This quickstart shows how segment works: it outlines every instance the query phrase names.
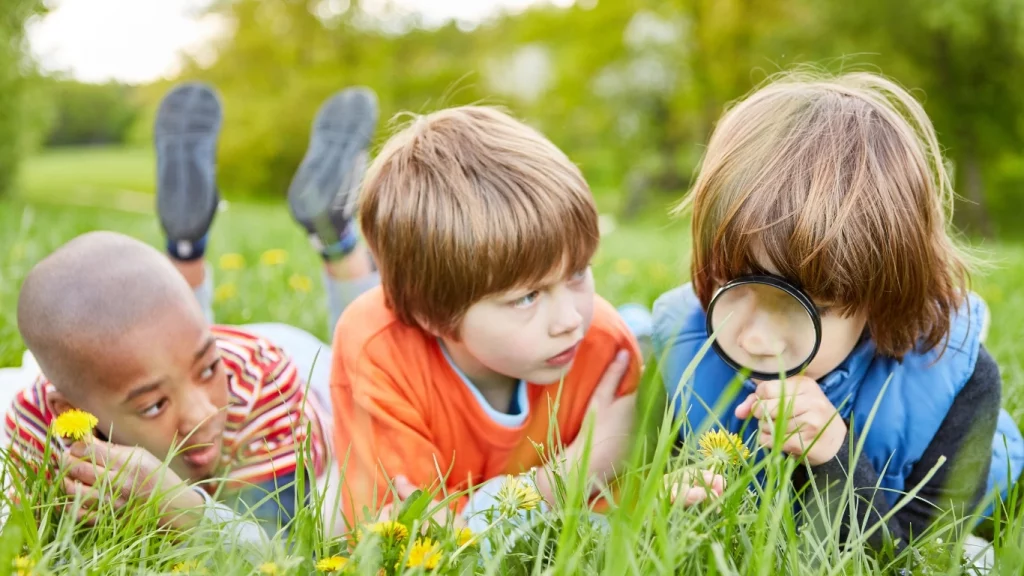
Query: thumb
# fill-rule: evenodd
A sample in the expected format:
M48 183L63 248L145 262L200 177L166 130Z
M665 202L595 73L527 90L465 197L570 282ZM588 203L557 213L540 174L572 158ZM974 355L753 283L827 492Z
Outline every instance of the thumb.
M409 481L405 476L400 475L395 478L394 483L395 489L400 500L408 499L418 488Z
M741 420L746 420L750 415L752 411L753 405L757 398L757 394L750 394L742 403L738 405L734 411L735 416Z
M72 449L72 454L78 456L83 459L88 460L101 467L106 466L114 462L117 452L114 445L98 439L94 438L87 442L76 442Z
M594 409L610 404L614 399L620 384L628 369L630 357L628 351L624 349L620 349L606 369L594 392L589 406Z

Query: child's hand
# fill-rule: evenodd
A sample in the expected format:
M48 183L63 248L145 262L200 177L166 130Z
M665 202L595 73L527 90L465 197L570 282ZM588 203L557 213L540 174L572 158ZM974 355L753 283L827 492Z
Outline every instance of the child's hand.
M83 506L78 512L78 518L92 524L95 520L96 509L102 501L113 498L115 509L122 509L131 498L141 502L156 498L161 498L161 509L164 513L160 523L166 526L182 529L193 526L202 518L203 497L190 488L181 478L150 453L142 448L123 446L92 439L89 443L76 442L70 449L62 454L62 461L68 472L64 479L64 490L70 495L81 493L83 497Z
M587 420L593 420L591 446L587 475L602 480L613 474L627 454L633 430L636 406L636 392L617 398L617 392L623 378L626 374L631 360L628 351L620 350L607 368L592 396L588 406ZM574 466L583 456L590 424L585 420L579 434L563 453L569 466ZM537 475L537 487L543 497L550 503L554 503L554 492L545 472Z
M795 376L785 380L785 408L789 421L785 424L786 434L782 447L786 453L798 456L803 454L813 467L835 458L847 435L847 426L815 380L802 376ZM774 445L775 421L779 416L783 390L783 383L779 381L766 381L759 384L755 392L747 397L735 410L736 417L742 419L752 416L759 420L759 444L769 448Z
M404 501L411 497L418 488L414 485L404 476L400 476L396 476L393 483L397 497L394 501L382 507L379 512L378 517L379 521L388 520L396 520ZM442 507L436 511L432 517L435 522L442 526L446 526L450 511L447 507ZM455 529L462 528L465 524L464 520L460 515L456 515L453 520ZM435 499L430 503L430 509L437 506L441 503Z
M686 473L680 481L672 483L670 487L670 501L674 503L682 495L684 506L689 507L711 498L721 497L726 487L726 481L724 477L709 470L702 470L700 479L693 478L693 473ZM670 477L666 477L667 484Z

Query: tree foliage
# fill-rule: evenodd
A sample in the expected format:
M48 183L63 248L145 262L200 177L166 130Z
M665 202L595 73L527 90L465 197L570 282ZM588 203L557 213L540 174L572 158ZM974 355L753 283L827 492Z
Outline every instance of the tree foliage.
M216 3L212 10L231 23L229 34L216 42L217 57L210 66L190 65L184 75L214 82L225 99L225 122L220 153L222 184L228 194L283 194L305 148L311 121L320 103L338 88L357 84L372 86L379 95L383 120L403 111L424 112L452 105L481 102L504 105L543 131L581 165L596 192L619 194L623 211L632 212L651 200L651 191L679 192L687 187L715 121L728 106L774 73L808 61L830 70L874 68L919 93L952 160L959 192L970 201L960 208L964 223L983 233L991 229L986 204L1004 212L1017 201L1024 174L1024 0L867 0L855 3L770 0L579 0L568 10L541 3L525 11L501 15L475 26L455 22L429 28L415 16L364 8L358 0L233 0ZM167 86L157 85L144 90L150 123L153 108ZM391 131L382 123L381 140Z
M135 100L133 87L115 83L95 84L83 83L70 80L51 80L47 88L50 94L51 117L49 130L45 138L45 145L53 146L125 143L130 130L139 117L139 105Z
M34 119L28 96L32 86L31 74L32 68L26 47L24 25L32 15L39 13L43 9L40 0L4 0L0 15L0 196L8 193L17 173L17 169L23 154Z

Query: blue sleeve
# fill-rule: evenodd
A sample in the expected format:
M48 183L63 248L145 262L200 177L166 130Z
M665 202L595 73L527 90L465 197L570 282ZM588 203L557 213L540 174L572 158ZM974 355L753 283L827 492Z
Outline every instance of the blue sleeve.
M274 536L293 519L299 504L296 472L293 472L262 483L244 487L235 497L235 508L241 514L251 514L270 536ZM302 504L307 503L311 487L308 478L304 478Z
M664 294L657 299L653 307L654 324L652 342L663 383L677 418L685 418L686 425L681 428L680 435L685 435L687 430L702 430L711 425L720 426L732 432L738 432L743 424L733 413L746 384L736 380L737 373L723 362L712 349L706 325L706 314L689 283ZM694 370L688 379L683 380L685 374L692 365Z
M654 324L652 338L654 352L665 388L677 414L683 412L682 397L680 387L683 374L693 358L688 352L689 346L685 347L681 346L687 308L685 287L679 287L660 296L653 305Z

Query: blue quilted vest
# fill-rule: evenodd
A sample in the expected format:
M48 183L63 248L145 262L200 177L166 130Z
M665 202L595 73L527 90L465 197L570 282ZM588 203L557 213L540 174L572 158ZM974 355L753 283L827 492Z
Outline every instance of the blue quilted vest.
M864 426L877 402L878 408L864 441L864 453L880 476L880 484L891 506L912 486L905 486L906 479L932 440L956 397L973 373L981 342L981 323L986 311L982 300L973 294L953 319L947 349L939 356L941 346L926 353L909 353L901 362L876 354L873 340L865 338L836 369L819 381L823 391L845 420L852 423L856 437L861 439ZM717 425L737 434L745 423L734 416L734 408L756 388L749 379L732 398L723 398L725 390L736 378L736 372L728 366L710 348L697 365L689 382L680 382L685 370L708 339L704 311L691 286L687 284L662 295L654 305L654 345L662 375L677 415L686 415L692 430ZM1005 499L1011 482L1016 481L1024 467L1024 438L1010 415L1002 409L992 447L993 455L988 481L989 495L998 489ZM710 416L708 407L715 408L721 401L723 408ZM885 396L877 401L888 381Z

